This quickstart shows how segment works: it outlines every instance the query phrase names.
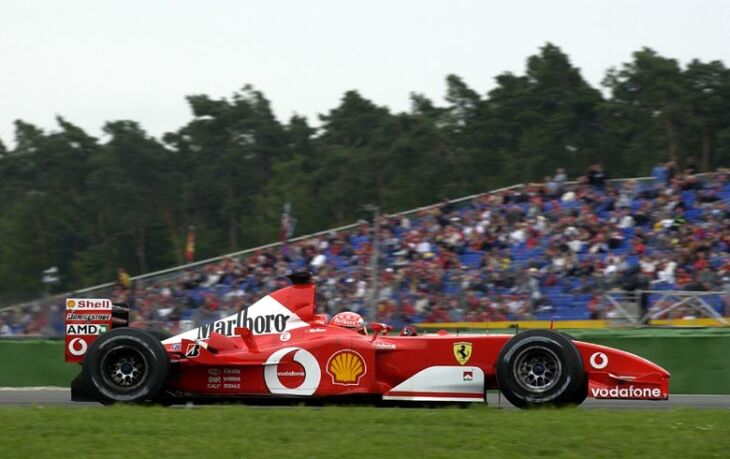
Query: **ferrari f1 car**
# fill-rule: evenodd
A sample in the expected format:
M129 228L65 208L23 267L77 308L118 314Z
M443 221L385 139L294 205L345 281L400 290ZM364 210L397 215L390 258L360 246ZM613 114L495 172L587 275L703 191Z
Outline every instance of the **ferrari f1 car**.
M360 399L407 402L484 402L486 391L497 389L513 404L519 407L578 405L588 397L598 398L667 400L670 374L654 363L627 352L571 339L568 335L549 330L530 330L514 334L451 334L444 331L435 334L419 335L407 331L398 336L389 335L390 325L371 323L369 333L332 324L325 315L315 314L315 287L308 272L289 275L292 285L272 293L231 316L169 338L153 332L127 327L129 310L108 300L68 299L66 313L66 361L82 364L81 374L72 382L72 400L95 400L105 404L124 402L155 402L165 404L195 400L283 398L304 399Z

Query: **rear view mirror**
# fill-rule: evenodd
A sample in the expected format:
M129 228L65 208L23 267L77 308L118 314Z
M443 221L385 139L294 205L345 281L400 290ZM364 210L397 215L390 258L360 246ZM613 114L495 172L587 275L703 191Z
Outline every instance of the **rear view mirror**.
M382 323L374 322L370 324L369 325L370 329L374 332L373 340L382 332L383 334L387 334L388 332L392 330L392 326Z

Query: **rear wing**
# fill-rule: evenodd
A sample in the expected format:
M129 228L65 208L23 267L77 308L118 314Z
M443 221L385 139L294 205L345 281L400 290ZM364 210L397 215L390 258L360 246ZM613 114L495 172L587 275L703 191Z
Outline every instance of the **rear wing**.
M113 303L108 299L66 299L65 322L65 361L71 363L82 362L90 344L100 335L114 328L129 325L129 309L125 304Z

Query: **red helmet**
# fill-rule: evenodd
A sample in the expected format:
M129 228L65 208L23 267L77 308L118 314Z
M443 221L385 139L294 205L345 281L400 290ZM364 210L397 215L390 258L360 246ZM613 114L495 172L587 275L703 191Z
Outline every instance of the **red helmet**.
M347 312L341 312L332 317L330 321L330 325L333 325L354 330L362 334L366 334L365 322L361 315L354 312Z

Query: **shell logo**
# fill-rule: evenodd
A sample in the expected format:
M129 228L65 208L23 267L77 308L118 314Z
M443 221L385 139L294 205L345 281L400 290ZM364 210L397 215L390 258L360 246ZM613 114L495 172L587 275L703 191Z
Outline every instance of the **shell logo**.
M66 304L67 309L71 309L75 307L76 303L75 300L71 299L67 299Z
M353 350L342 350L332 355L329 360L326 367L328 373L332 378L332 383L342 385L355 385L359 384L360 378L366 374L366 365L364 360L360 354Z

